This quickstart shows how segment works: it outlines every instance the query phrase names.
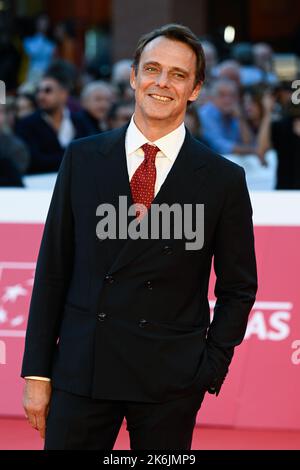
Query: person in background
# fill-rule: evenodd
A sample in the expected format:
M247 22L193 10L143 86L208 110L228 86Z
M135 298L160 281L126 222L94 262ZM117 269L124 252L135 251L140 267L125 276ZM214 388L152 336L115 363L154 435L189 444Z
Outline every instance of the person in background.
M13 134L11 130L7 125L7 119L5 105L0 105L0 186L14 186L21 187L23 186L22 179L22 175L25 173L29 163L29 158L30 158L28 150L23 142Z
M50 25L49 17L45 14L40 14L36 20L36 31L34 35L24 39L23 44L24 50L28 57L29 61L27 76L27 81L36 83L41 77L48 67L55 53L55 43L48 37L48 33Z
M199 115L203 131L203 136L211 148L217 152L223 154L240 154L240 155L256 153L256 149L253 143L252 134L244 116L239 101L239 91L235 82L227 79L217 79L212 86L211 91L213 101L205 104L199 108Z
M266 94L263 100L264 114L258 137L258 150L260 158L263 159L267 150L274 148L277 153L278 164L277 167L277 178L276 189L285 190L300 190L300 114L299 105L291 103L285 114L280 120L272 121L272 113L275 101L271 94Z
M292 94L294 93L294 89L291 86L291 81L284 80L275 85L274 90L274 94L275 100L273 106L272 114L276 113L277 117L280 118L289 114L289 107L292 100Z
M263 103L263 99L265 91L263 87L256 86L254 87L250 87L244 90L242 99L244 112L248 125L255 139L257 137L261 124L264 112Z
M238 62L240 66L240 72L241 82L242 86L252 86L261 83L263 80L263 75L261 70L255 65L254 58L253 45L250 43L236 43L232 48L232 59Z
M274 85L278 83L278 79L276 75L273 70L273 51L270 45L266 43L258 43L253 46L254 64L261 70L262 74L262 81L267 84Z
M67 86L68 92L67 106L69 110L75 113L81 111L81 107L80 102L78 96L80 95L81 87L80 74L78 68L73 64L64 59L57 59L53 60L46 72L48 74L60 77L60 80Z
M197 108L194 104L190 104L187 108L184 121L185 125L192 135L194 138L208 146L208 142L206 142L202 135L202 129L201 124L198 113Z
M130 85L130 77L132 61L129 59L124 59L115 63L112 68L111 83L117 88L119 96L118 96L120 100L131 100L134 98L134 94Z
M35 98L34 94L26 93L18 93L15 103L16 107L16 118L19 119L23 118L30 115L31 114L36 111L37 107L36 99Z
M233 60L227 60L222 62L216 67L215 72L216 78L223 79L227 79L232 81L235 82L239 90L241 87L241 79L240 68L239 63Z
M40 81L37 91L37 100L39 108L36 112L18 121L16 127L16 132L24 141L29 147L31 155L31 159L28 173L41 173L54 172L58 171L63 155L64 151L67 146L73 139L89 135L89 130L83 119L70 111L66 105L69 94L68 84L63 77L53 73L47 73Z
M110 108L116 97L114 89L108 82L98 80L100 81L95 81L88 84L84 87L81 93L81 102L82 110L78 113L86 123L89 130L90 135L106 130L108 126L107 123L107 115Z
M131 117L134 112L134 101L118 101L112 105L109 111L107 119L109 129L113 129L121 127L130 121Z

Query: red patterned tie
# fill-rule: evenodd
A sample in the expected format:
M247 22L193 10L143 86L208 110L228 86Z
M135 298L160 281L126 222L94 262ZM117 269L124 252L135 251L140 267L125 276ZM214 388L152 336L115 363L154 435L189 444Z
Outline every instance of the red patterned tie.
M132 177L130 183L133 200L136 205L141 204L149 208L154 198L154 192L156 177L156 172L155 161L156 155L159 150L157 146L150 145L145 143L142 147L144 154L144 160L137 169ZM137 205L136 217L141 219L144 214L142 213L141 208Z

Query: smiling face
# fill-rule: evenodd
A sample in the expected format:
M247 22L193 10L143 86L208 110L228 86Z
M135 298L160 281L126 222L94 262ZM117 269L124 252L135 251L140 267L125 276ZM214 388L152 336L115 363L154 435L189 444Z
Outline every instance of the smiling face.
M171 40L163 36L159 36L146 45L141 55L137 72L132 68L131 77L131 85L135 92L136 105L135 106L135 122L143 131L143 127L152 125L159 126L167 132L169 132L177 127L183 122L188 101L196 101L201 87L201 82L195 86L196 62L196 55L192 48L188 45L182 42Z

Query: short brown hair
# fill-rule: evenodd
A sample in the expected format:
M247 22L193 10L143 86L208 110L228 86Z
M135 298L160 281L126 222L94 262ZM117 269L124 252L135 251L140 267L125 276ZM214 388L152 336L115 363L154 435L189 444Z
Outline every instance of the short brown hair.
M196 56L196 68L195 87L200 82L204 82L205 76L205 55L201 43L197 37L188 27L178 24L167 24L146 34L141 37L138 42L134 55L133 65L135 69L135 74L137 71L141 55L146 45L157 37L163 36L169 39L187 44L194 52Z

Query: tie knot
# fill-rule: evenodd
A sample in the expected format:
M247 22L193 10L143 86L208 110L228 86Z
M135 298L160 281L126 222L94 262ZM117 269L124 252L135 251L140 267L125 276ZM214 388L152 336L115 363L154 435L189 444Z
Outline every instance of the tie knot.
M144 152L144 157L146 161L149 160L155 161L156 156L159 149L157 146L152 145L145 143L147 144L142 145L142 148Z

